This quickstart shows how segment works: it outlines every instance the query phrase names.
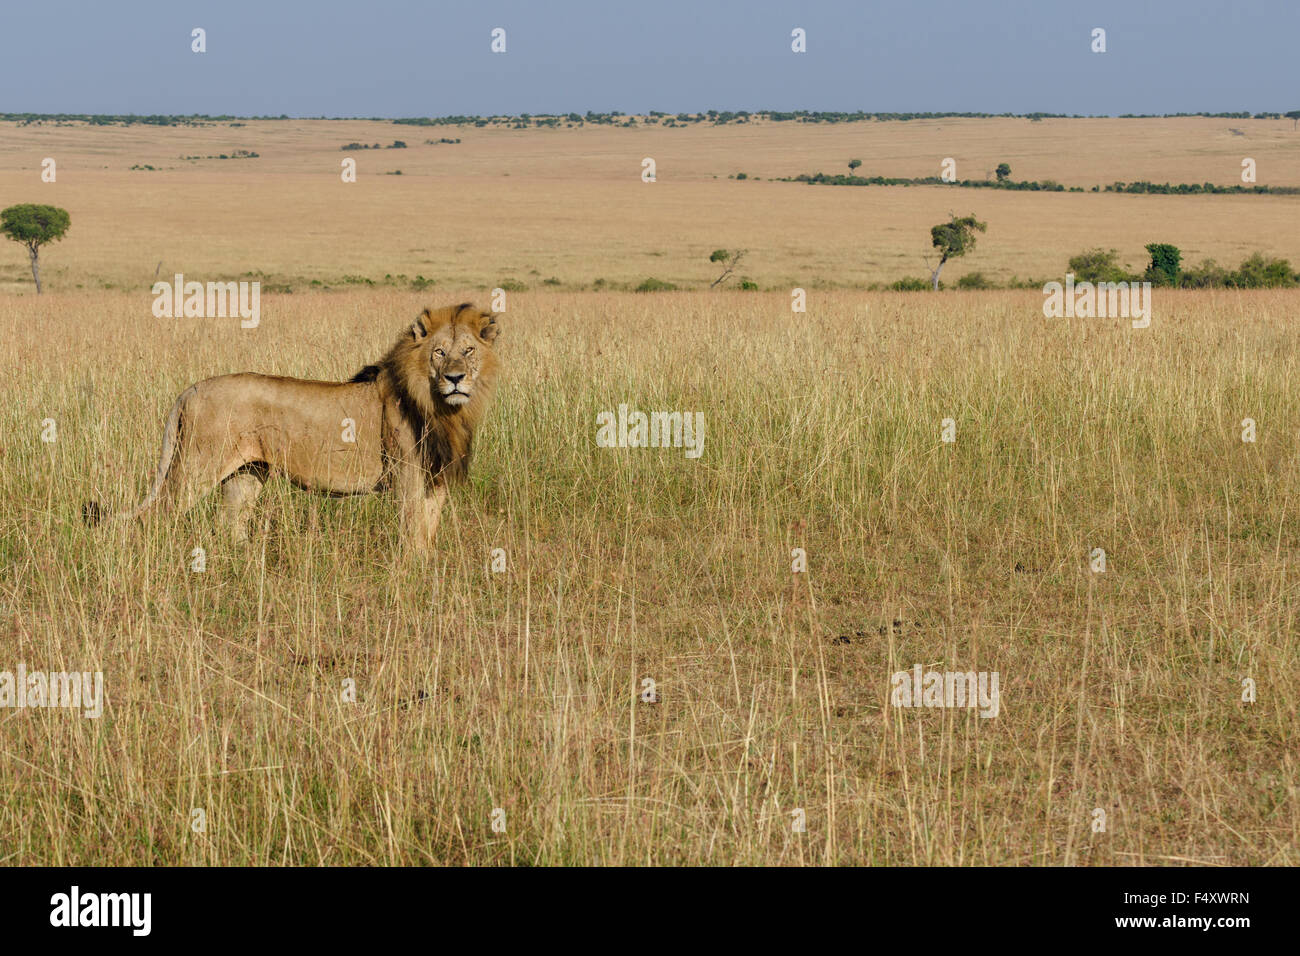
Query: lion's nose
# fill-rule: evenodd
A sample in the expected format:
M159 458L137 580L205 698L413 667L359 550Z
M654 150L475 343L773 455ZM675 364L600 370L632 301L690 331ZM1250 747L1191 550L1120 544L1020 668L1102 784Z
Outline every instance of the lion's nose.
M456 386L460 381L464 379L465 375L462 373L460 374L447 374L444 376L447 381Z

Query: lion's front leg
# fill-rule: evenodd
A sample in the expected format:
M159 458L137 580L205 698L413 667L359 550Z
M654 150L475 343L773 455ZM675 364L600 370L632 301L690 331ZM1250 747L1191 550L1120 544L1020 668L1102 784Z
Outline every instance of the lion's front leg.
M448 490L445 482L437 481L423 500L422 530L425 551L432 549L439 524L442 511L448 496Z
M445 481L436 479L430 484L421 469L408 468L402 482L402 505L403 533L410 547L419 551L426 552L432 550L443 507L449 495Z

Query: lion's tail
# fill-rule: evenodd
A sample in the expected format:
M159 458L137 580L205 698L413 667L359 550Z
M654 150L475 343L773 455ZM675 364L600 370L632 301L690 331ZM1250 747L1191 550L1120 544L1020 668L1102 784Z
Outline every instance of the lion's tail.
M177 399L170 412L165 427L159 463L153 484L145 498L133 511L117 513L110 512L94 501L85 502L82 509L83 521L92 528L111 516L119 520L132 520L141 516L156 503L178 451L183 408L187 400L196 389L192 386Z

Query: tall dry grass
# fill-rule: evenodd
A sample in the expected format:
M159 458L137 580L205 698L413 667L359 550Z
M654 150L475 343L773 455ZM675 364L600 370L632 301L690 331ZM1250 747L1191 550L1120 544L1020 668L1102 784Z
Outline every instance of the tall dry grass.
M471 486L455 496L430 561L401 556L391 501L318 498L277 483L267 488L252 545L226 544L207 502L183 519L136 530L82 528L77 509L89 497L122 507L144 493L169 403L192 380L237 369L340 378L375 356L426 299L388 292L265 297L261 328L242 332L236 320L155 320L139 294L59 295L0 299L4 402L0 520L1 668L103 670L109 704L97 721L64 711L0 710L0 860L44 864L1126 864L1298 862L1297 758L1297 340L1294 293L1157 293L1155 322L1142 332L1114 320L1043 320L1037 293L814 295L807 315L791 315L785 294L523 294L512 296L500 347L506 374L479 442ZM704 454L595 447L595 414L625 401L635 408L703 411L707 424ZM1000 672L1001 714L890 708L889 675L913 666ZM807 549L809 573L790 574L794 547ZM506 550L507 573L488 572L491 549ZM1088 571L1092 548L1107 550L1107 572ZM1258 682L1257 703L1240 702L1243 677ZM939 442L941 419L955 419L956 443ZM39 441L45 418L58 422L57 443ZM643 678L656 681L657 703L640 701ZM1257 421L1257 442L1241 442L1244 417ZM1107 810L1107 832L1091 832L1094 808ZM206 549L207 571L188 570L197 546ZM794 809L806 810L807 833L791 832ZM340 700L344 680L356 681L356 703Z

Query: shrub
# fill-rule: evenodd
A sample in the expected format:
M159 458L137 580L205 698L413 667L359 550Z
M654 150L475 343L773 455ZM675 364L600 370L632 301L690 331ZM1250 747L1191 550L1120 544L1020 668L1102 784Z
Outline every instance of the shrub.
M1213 259L1206 259L1199 266L1188 269L1182 272L1179 285L1189 288L1221 288L1229 285L1233 274L1227 269L1218 265Z
M1228 284L1241 288L1265 288L1293 286L1297 284L1297 275L1292 272L1289 261L1281 258L1265 259L1261 253L1256 252L1242 262L1237 272L1230 275Z
M635 292L647 292L674 291L677 287L671 283L651 277L645 280L635 288Z
M1101 282L1116 282L1125 281L1130 278L1126 270L1117 263L1118 252L1114 249L1106 250L1095 248L1070 258L1069 263L1069 270L1075 277L1076 281Z
M991 283L982 272L973 272L962 276L957 283L957 287L961 289L989 289L993 287Z
M755 291L759 289L758 284L750 278L742 277L739 284L739 289L746 291Z
M889 288L894 291L925 291L931 288L931 283L924 279L915 277L905 277L890 284Z
M527 285L516 279L508 278L500 281L499 286L502 290L509 292L518 292L527 290Z

